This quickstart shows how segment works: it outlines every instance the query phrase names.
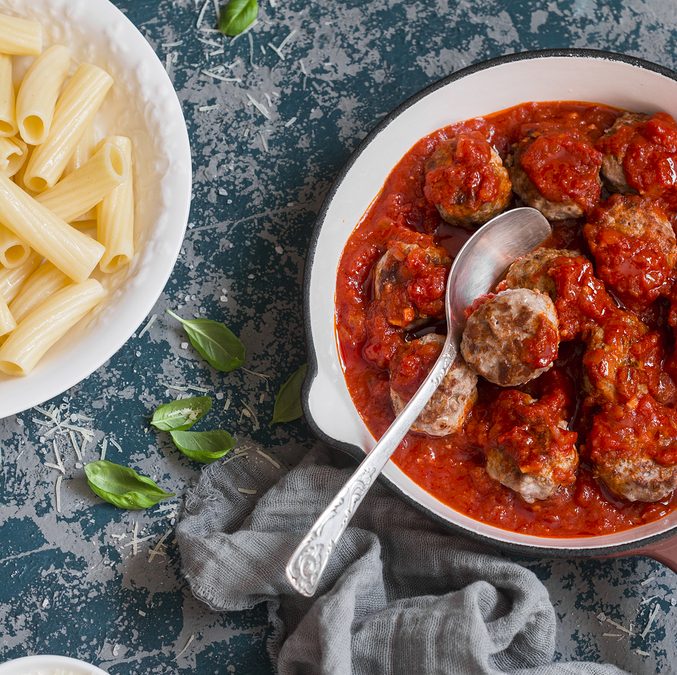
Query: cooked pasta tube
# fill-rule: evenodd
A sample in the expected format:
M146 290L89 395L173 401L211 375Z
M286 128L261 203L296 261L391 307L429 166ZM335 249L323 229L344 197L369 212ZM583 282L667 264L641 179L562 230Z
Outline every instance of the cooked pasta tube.
M0 225L0 264L9 269L21 266L28 258L31 252L30 247L15 234L4 226Z
M113 82L111 76L100 68L91 64L81 64L65 86L57 102L50 133L43 144L36 147L31 156L24 175L24 183L31 190L38 193L54 186L61 176L72 153L96 114Z
M92 278L81 283L71 284L60 290L36 307L19 322L17 326L0 348L0 371L10 375L26 375L31 371L46 352L92 309L102 300L106 293L100 283Z
M25 143L17 137L12 138L0 137L0 171L10 177L15 175L22 167L27 159L28 149Z
M92 238L96 240L97 236L97 221L90 219L82 219L74 221L74 222L70 224L81 232Z
M78 142L67 164L63 174L67 175L78 169L93 156L96 144L94 129L94 124L90 124L87 128Z
M127 153L114 142L105 140L89 161L57 183L54 187L36 196L36 200L48 208L61 219L70 222L78 218L89 211L127 178L130 170Z
M132 159L132 144L129 138L121 136L111 136L105 140L114 144L123 154L126 167L126 175L125 180L100 202L97 208L97 239L106 248L100 263L100 270L105 273L113 273L130 262L134 254L134 201Z
M12 74L12 61L11 57L4 54L0 54L0 136L9 137L14 136L17 132L17 128L15 112L15 95ZM0 51L2 48L2 43L0 40Z
M69 69L71 58L70 50L62 45L54 45L41 54L28 69L22 81L16 97L16 120L19 132L24 141L32 145L39 145L45 142L51 127L58 96Z
M18 267L9 269L5 268L0 268L0 300L9 304L18 294L23 284L28 278L39 266L42 259L37 253L32 252L26 262L22 265Z
M0 223L16 234L34 250L51 262L74 281L83 281L88 278L104 253L104 247L66 223L16 185L8 178L0 174Z
M3 336L15 329L17 324L7 304L4 300L0 299L0 336Z
M10 311L15 320L19 322L39 305L56 292L66 287L70 282L67 276L51 264L47 262L36 269L25 282L14 299L9 305Z
M42 50L42 27L40 23L34 21L23 19L17 17L0 14L0 49L2 53L10 55L38 55Z

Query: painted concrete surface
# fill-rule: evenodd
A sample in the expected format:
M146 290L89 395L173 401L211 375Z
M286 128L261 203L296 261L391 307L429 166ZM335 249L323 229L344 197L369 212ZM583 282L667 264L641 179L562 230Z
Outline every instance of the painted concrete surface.
M301 303L302 269L315 214L334 176L367 131L399 102L439 77L485 58L532 48L564 46L606 48L638 55L674 68L677 64L677 18L672 0L513 2L418 2L395 0L328 2L263 0L259 21L251 32L232 41L214 32L215 4L212 0L119 0L115 2L146 36L169 71L182 103L192 141L195 183L189 229L175 272L148 321L109 363L77 387L43 407L0 422L0 661L32 653L62 653L91 661L113 673L271 673L265 650L267 627L264 609L232 614L215 614L193 599L181 577L172 531L183 490L195 479L200 468L176 453L164 436L151 431L146 420L155 406L186 391L207 392L216 400L210 423L264 444L280 460L291 465L315 441L303 422L269 428L274 391L304 359ZM560 620L558 657L610 661L635 673L674 672L677 661L677 577L656 562L640 558L614 561L524 561L548 586ZM179 496L145 512L123 512L100 502L88 492L69 432L54 431L48 414L87 432L74 432L85 462L97 458L107 442L107 458L134 466ZM247 343L247 369L223 376L207 368L164 312L167 308L223 320ZM54 442L65 467L57 513L54 463Z

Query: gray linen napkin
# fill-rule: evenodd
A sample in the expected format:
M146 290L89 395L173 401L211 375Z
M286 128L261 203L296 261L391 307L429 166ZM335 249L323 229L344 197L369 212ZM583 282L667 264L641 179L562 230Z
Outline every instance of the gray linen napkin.
M207 466L194 490L188 493L177 533L183 569L194 595L216 610L244 610L266 601L274 629L268 649L281 674L413 674L443 673L475 675L505 673L536 675L588 674L609 675L624 672L613 666L589 663L553 663L556 618L546 590L533 573L503 558L486 553L487 547L447 532L377 484L368 495L332 556L315 599L298 596L286 581L284 570L287 560L314 520L349 476L351 470L329 467L327 450L313 449L301 464L289 472L269 461L255 445L248 445L246 454ZM257 490L255 496L243 491Z

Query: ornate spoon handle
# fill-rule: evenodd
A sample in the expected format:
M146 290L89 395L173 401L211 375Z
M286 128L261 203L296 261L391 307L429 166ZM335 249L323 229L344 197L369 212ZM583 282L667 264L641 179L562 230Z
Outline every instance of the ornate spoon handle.
M335 546L364 497L401 441L441 383L456 357L457 349L449 335L441 353L428 376L408 403L322 514L294 552L286 567L286 575L292 586L300 593L309 597L315 593L323 571Z

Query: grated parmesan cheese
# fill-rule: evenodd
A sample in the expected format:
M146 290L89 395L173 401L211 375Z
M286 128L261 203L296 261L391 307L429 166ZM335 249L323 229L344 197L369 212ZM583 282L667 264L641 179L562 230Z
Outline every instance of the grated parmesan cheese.
M200 29L208 5L210 1L211 0L205 0L199 13L198 16L196 24L196 29Z
M181 650L176 656L179 657L187 650L189 646L192 642L194 638L194 634L191 634L184 646Z
M55 506L57 513L61 513L61 486L64 476L61 474L57 476L55 483Z
M274 459L268 454L262 450L258 448L257 448L256 452L274 466L275 468L280 469L281 465Z
M653 607L649 616L646 624L640 636L641 638L645 638L649 632L651 628L660 609L658 601Z
M271 115L267 108L261 103L254 98L251 94L247 93L246 95L250 102L250 104L254 106L266 119L271 120Z
M157 319L157 315L153 314L148 321L137 337L140 338L144 335L145 335Z

